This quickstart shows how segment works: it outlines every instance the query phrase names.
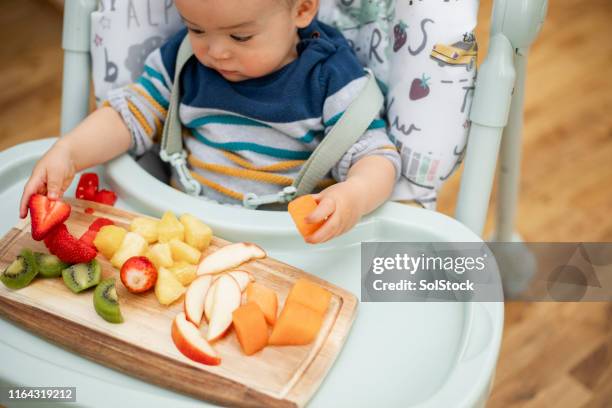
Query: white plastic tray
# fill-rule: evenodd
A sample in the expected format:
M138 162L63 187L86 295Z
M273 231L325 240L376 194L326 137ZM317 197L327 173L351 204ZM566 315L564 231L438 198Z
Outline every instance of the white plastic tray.
M494 374L499 351L503 326L503 303L361 303L351 332L342 352L310 403L314 407L461 407L484 406ZM458 222L441 214L393 203L386 204L360 222L350 233L321 245L307 245L300 238L287 213L229 208L200 201L159 183L126 156L110 164L101 180L120 194L117 207L158 216L168 208L178 213L191 212L209 223L217 235L232 241L253 241L264 247L271 256L319 276L356 294L360 295L360 241L481 241L478 237ZM0 385L45 386L77 386L77 406L183 407L210 406L192 398L149 384L92 362L35 336L6 320L0 318ZM51 146L53 138L19 145L0 153L0 235L5 233L18 221L18 204L24 184L38 158ZM74 187L66 195L74 196Z

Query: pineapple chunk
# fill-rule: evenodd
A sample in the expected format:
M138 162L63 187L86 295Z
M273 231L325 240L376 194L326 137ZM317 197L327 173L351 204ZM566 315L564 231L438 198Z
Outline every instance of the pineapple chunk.
M175 238L169 242L169 243L172 254L173 261L184 261L193 264L198 264L201 256L201 252L187 244Z
M181 241L185 240L184 239L184 226L180 223L172 211L165 212L158 225L158 241L161 243L165 243L175 238Z
M107 259L111 259L122 243L127 233L126 229L113 225L108 225L101 228L97 234L93 242L98 251L102 253Z
M138 217L133 219L130 225L130 231L137 233L142 236L146 240L148 244L154 244L158 239L158 226L159 220L151 218L143 217Z
M126 260L134 256L142 256L147 252L148 246L144 238L138 234L132 232L128 232L125 237L119 249L115 253L111 259L111 263L115 268L120 269Z
M190 214L184 214L180 217L180 221L185 228L185 242L191 246L201 251L205 249L209 246L212 236L212 231L210 227L194 216Z
M172 266L174 262L172 256L172 254L169 243L162 243L164 244L157 243L150 248L146 255L146 256L156 267L158 269L162 267L168 268Z
M179 261L174 264L170 269L170 270L177 278L182 284L186 286L190 284L197 276L197 265L190 264L184 261Z
M157 280L155 286L155 294L159 302L163 305L169 305L181 297L185 291L185 289L181 283L172 272L162 266L158 272Z

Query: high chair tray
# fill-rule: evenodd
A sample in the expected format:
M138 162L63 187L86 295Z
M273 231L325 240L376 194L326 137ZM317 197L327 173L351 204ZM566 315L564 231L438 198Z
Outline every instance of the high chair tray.
M75 295L68 289L61 278L49 279L36 279L25 288L13 291L0 284L0 313L31 331L97 362L153 383L225 405L240 406L292 407L304 405L317 389L345 342L355 316L357 300L351 293L294 267L268 257L244 263L239 268L250 272L256 281L275 290L279 298L279 311L282 306L290 288L299 277L306 277L332 292L331 302L316 340L306 346L268 346L252 356L245 356L233 332L213 344L222 359L220 366L209 366L192 361L179 352L171 339L171 328L174 317L183 310L183 296L168 307L161 305L152 292L136 295L130 293L120 282L119 273L102 254L96 256L102 268L102 279L114 277L124 323L112 324L103 320L94 310L92 289ZM73 209L66 223L72 235L79 237L97 217L110 218L116 225L128 229L131 221L137 214L83 200L66 199ZM9 231L0 241L0 270L4 270L16 257L23 248L49 253L45 245L31 238L29 217ZM208 254L230 243L214 236L210 246L203 254ZM84 212L88 207L95 211L91 214Z
M308 404L309 407L408 407L412 408L465 407L484 407L494 374L503 331L503 303L405 302L395 303L361 302L349 335L335 361ZM395 203L388 203L368 215L349 232L324 244L310 245L304 243L287 212L255 211L229 208L198 201L156 181L132 161L122 158L112 166L95 169L104 188L111 187L120 196L114 208L159 217L165 210L172 209L178 214L189 212L208 222L215 233L227 240L254 242L266 250L269 256L296 267L355 294L361 291L360 243L364 241L453 242L481 242L480 238L459 222L441 214ZM76 387L77 403L45 405L42 401L35 406L94 407L200 408L218 406L141 379L103 365L39 336L0 314L0 388L20 386ZM0 237L11 230L18 218L18 205L23 187L35 164L56 139L50 138L18 145L0 153ZM74 198L76 182L64 195Z

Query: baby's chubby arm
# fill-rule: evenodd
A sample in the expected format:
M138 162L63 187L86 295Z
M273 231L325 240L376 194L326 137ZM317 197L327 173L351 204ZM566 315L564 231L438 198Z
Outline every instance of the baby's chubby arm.
M30 197L37 193L46 194L51 199L59 199L70 185L76 173L84 169L104 163L125 152L131 147L131 134L122 117L113 109L109 107L102 107L91 114L73 130L61 137L57 141L36 164L29 179L24 188L20 205L20 217L25 218Z
M388 199L392 192L396 180L395 167L391 161L383 156L371 155L360 158L350 169L346 180L328 187L319 193L312 195L318 203L316 208L305 220L309 223L317 223L329 217L325 223L314 233L304 239L309 243L322 243L344 233L352 228L362 217L375 209Z

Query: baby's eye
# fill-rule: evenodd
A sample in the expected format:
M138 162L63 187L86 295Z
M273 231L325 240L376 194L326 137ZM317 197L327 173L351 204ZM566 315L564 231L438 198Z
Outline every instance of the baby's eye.
M231 35L230 37L236 41L241 42L245 42L249 40L254 36L250 35L252 36L245 36Z
M197 35L204 34L204 31L202 30L197 29L188 27L188 30Z

